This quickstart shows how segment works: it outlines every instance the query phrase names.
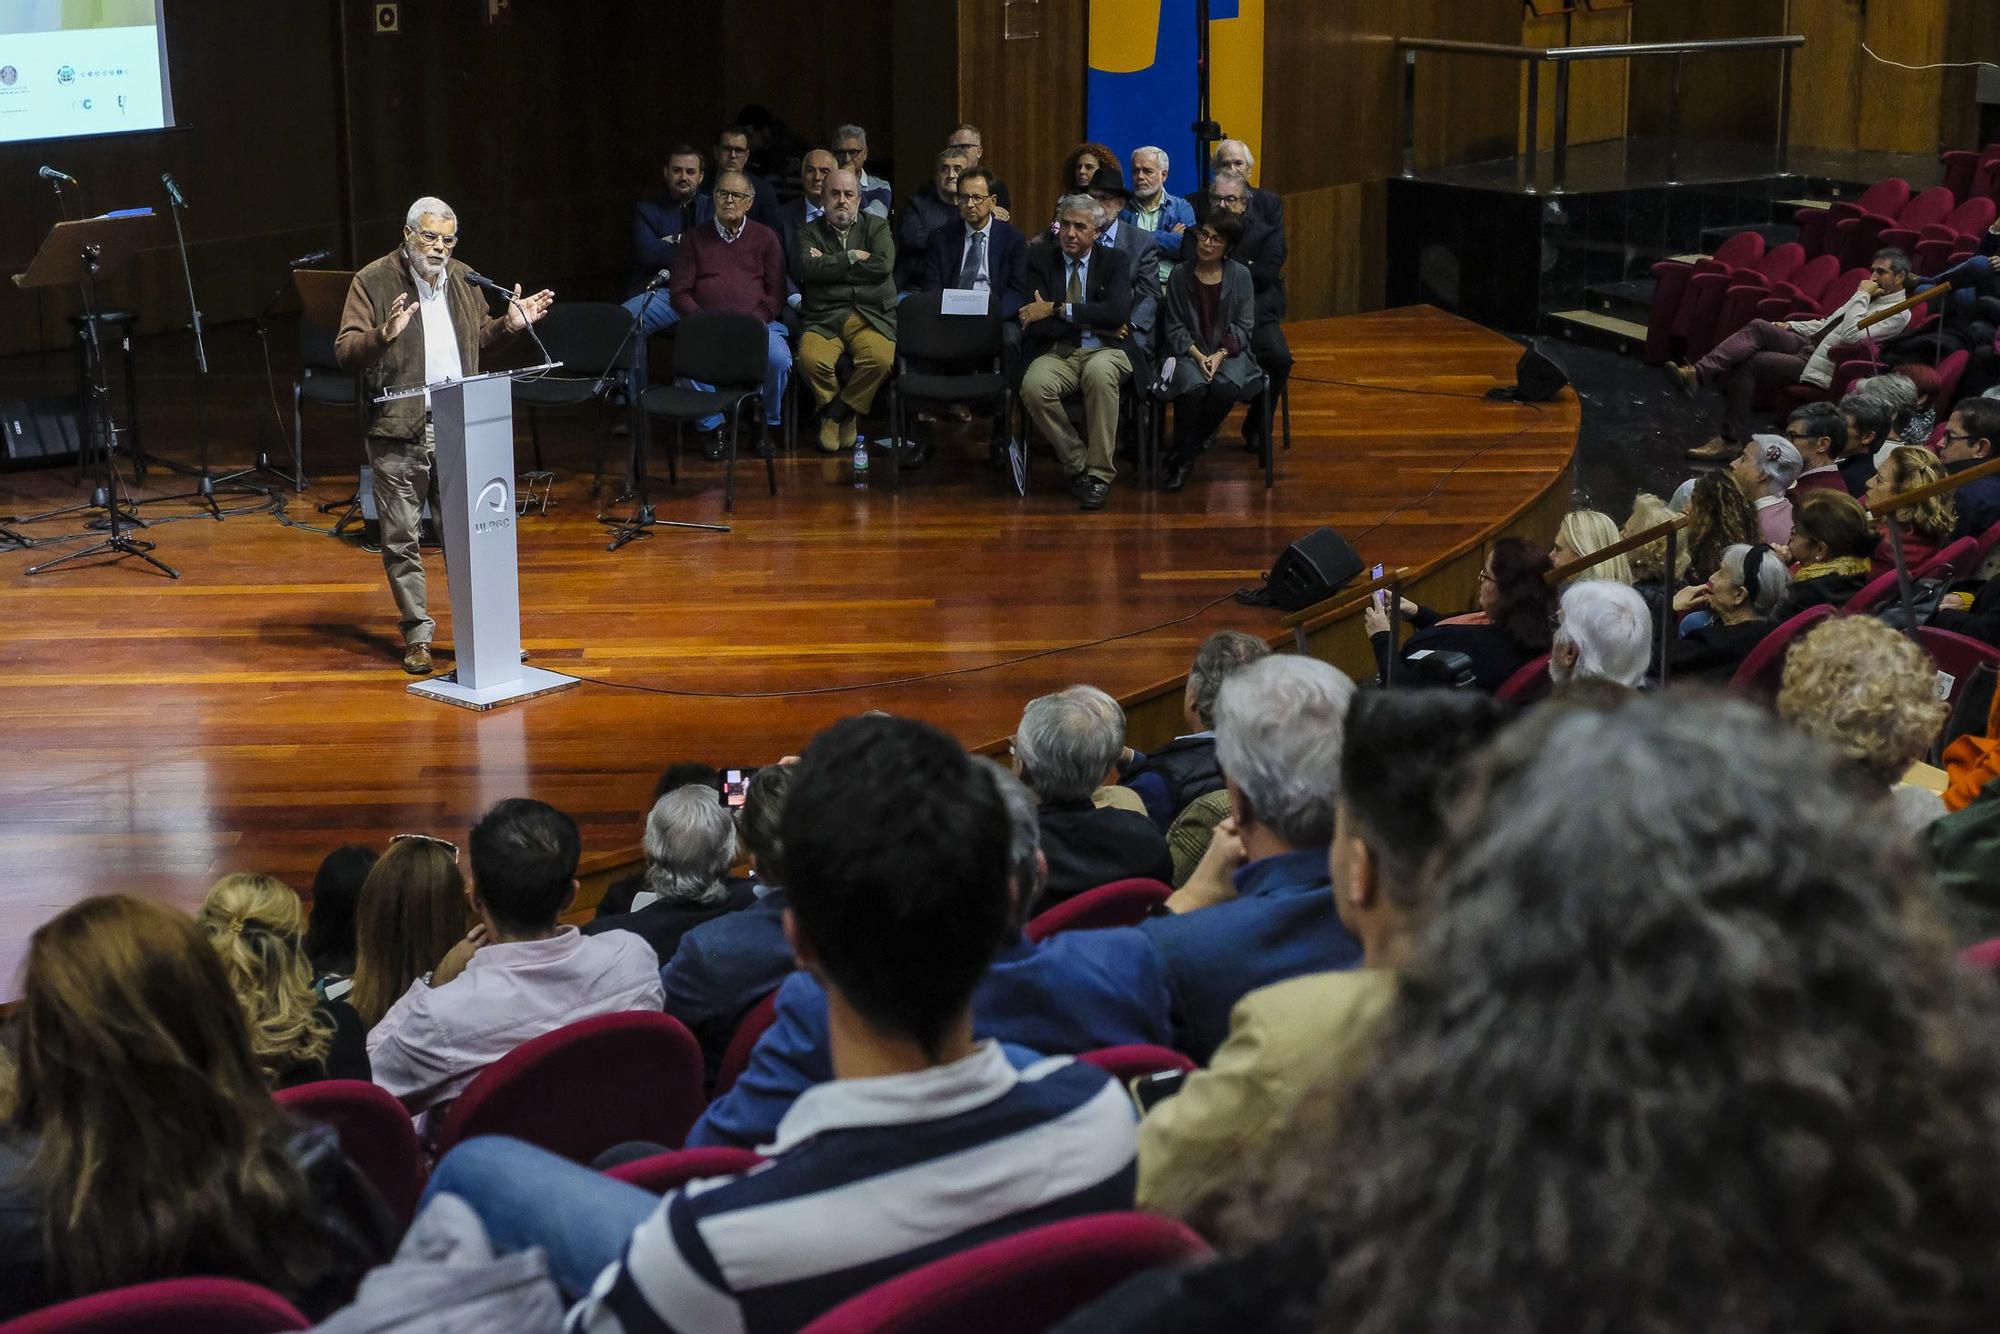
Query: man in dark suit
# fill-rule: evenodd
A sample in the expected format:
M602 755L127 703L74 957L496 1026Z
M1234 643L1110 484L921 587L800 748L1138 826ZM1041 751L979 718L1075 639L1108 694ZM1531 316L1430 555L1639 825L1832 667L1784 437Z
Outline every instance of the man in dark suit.
M1162 287L1159 277L1156 249L1150 236L1121 222L1121 214L1131 205L1132 196L1116 166L1101 167L1092 178L1088 192L1103 210L1107 220L1099 233L1097 245L1123 252L1131 262L1133 274L1133 304L1129 322L1135 348L1146 355L1146 364L1135 364L1135 370L1143 376L1149 375L1151 354Z
M802 194L780 207L778 229L789 268L790 258L795 252L794 242L799 231L808 224L818 219L824 212L824 187L827 179L836 166L833 155L825 149L815 149L806 153L801 160L800 179ZM789 274L791 285L791 304L797 306L798 290L795 274Z
M1124 252L1095 245L1104 220L1102 208L1086 194L1067 195L1059 205L1057 245L1034 247L1028 261L1028 285L1033 296L1017 313L1032 360L1022 380L1021 397L1031 420L1052 445L1070 478L1070 491L1085 511L1103 508L1115 473L1114 454L1122 386L1133 370L1130 320L1133 306L1133 263ZM1089 445L1079 438L1064 410L1064 399L1081 391Z
M1250 347L1257 363L1269 378L1270 393L1281 391L1294 361L1281 327L1287 309L1283 269L1288 254L1283 229L1255 216L1248 180L1234 170L1216 174L1208 192L1208 207L1234 213L1245 220L1244 238L1229 257L1249 269L1255 294L1255 320ZM1242 431L1246 444L1254 444L1261 435L1266 400L1261 397L1249 403ZM1192 228L1183 246L1181 261L1192 262L1195 256Z
M779 205L775 188L768 179L750 172L748 164L751 156L750 134L742 126L732 126L719 133L714 153L717 167L715 179L719 180L723 173L733 171L744 173L751 181L756 197L749 213L750 219L777 230ZM703 187L704 193L712 194L713 188L712 184Z
M977 167L967 170L958 181L958 217L932 231L916 272L915 290L930 291L952 288L990 291L1003 321L1003 363L1010 381L1020 379L1022 332L1017 315L1028 299L1026 239L1016 227L995 217L994 175L989 169Z

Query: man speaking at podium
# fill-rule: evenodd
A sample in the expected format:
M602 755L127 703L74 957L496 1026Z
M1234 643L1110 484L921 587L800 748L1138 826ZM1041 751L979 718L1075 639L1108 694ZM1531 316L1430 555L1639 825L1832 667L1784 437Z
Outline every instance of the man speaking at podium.
M467 266L450 259L459 239L456 215L443 200L425 196L408 209L401 247L362 268L351 281L336 342L336 359L341 368L360 375L368 457L379 520L383 562L401 617L405 671L417 676L431 672L430 644L436 627L427 613L426 584L420 549L420 522L424 502L436 495L435 453L429 394L379 404L374 400L385 390L477 375L481 350L510 337L546 315L554 296L548 289L523 297L517 284L502 317L491 316L484 295L466 278Z

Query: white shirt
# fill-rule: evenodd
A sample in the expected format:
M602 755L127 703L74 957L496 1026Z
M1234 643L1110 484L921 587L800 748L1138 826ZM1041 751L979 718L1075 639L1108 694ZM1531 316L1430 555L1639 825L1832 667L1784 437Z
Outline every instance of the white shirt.
M965 245L968 249L974 245L973 236L984 237L984 242L979 253L979 270L970 290L990 291L990 255L992 243L992 221L990 217L987 224L976 230L967 230ZM958 276L953 275L948 285L957 286ZM961 250L960 273L962 274L965 250Z
M414 278L418 298L418 321L421 325L425 357L424 382L433 383L447 379L457 380L465 376L445 288L449 274L435 288L421 277ZM426 391L425 402L429 407L430 395Z
M1866 338L1882 344L1902 333L1911 321L1911 312L1905 311L1888 317L1864 330L1855 327L1859 320L1902 302L1912 294L1908 291L1886 292L1871 297L1858 290L1841 308L1827 318L1791 321L1790 329L1810 340L1817 340L1830 323L1836 327L1814 351L1799 381L1822 388L1830 387L1834 373L1832 352L1835 347L1851 344Z
M631 1010L662 1010L664 998L657 956L644 938L626 930L585 937L576 927L565 927L547 940L489 944L476 952L458 978L436 988L421 978L394 1004L366 1038L374 1082L403 1100L413 1112L457 1096L480 1071L529 1040L583 1018Z

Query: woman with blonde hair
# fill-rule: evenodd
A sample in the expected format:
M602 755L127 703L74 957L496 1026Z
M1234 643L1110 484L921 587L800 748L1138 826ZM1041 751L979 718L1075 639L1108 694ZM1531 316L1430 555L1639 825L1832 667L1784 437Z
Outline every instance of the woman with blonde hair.
M347 1302L366 1267L387 1258L393 1226L341 1153L332 1129L295 1123L273 1102L218 955L187 915L125 895L80 902L40 928L29 942L18 1021L18 1106L0 1137L0 1321L53 1302L151 1280L197 1275L235 1277L269 1287L317 1320Z
M1687 564L1685 533L1677 535L1674 551L1675 569L1667 570L1668 544L1663 536L1628 554L1633 588L1640 594L1656 624L1677 588ZM1630 538L1676 518L1676 512L1657 495L1642 492L1635 497L1629 518L1620 531L1620 538Z
M277 877L234 873L213 885L195 921L218 954L246 1020L252 1049L271 1087L282 1088L323 1079L370 1079L364 1026L351 1006L341 1001L321 1001L313 988L310 964L302 947L304 916L298 896Z
M1618 527L1608 515L1594 510L1572 510L1561 522L1549 556L1556 569L1618 543L1621 537ZM1609 580L1629 585L1636 581L1633 565L1626 555L1619 555L1571 575L1565 582L1576 579Z
M357 948L354 984L349 999L363 1022L372 1028L417 979L428 975L466 935L471 922L464 878L459 870L457 846L429 835L396 835L363 882L357 913Z
M1902 546L1907 566L1913 571L1952 539L1957 525L1956 504L1951 494L1938 495L1913 506L1898 506L1893 503L1899 495L1945 479L1944 465L1928 448L1903 444L1890 452L1869 484L1864 499L1872 515L1881 520L1892 511L1902 528ZM1886 525L1872 558L1872 575L1878 576L1895 567Z

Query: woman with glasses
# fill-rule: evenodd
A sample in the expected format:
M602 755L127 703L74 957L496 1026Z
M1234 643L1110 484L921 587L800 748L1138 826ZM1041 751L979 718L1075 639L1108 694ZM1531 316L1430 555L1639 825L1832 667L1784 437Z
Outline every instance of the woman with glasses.
M1177 266L1166 284L1165 354L1172 359L1172 377L1165 395L1174 402L1174 436L1171 454L1165 462L1164 488L1169 491L1182 490L1195 461L1236 404L1251 400L1263 389L1264 377L1250 350L1255 318L1255 295L1249 270L1229 257L1244 236L1242 216L1219 211L1193 229L1194 262Z
M1458 683L1454 675L1439 676L1433 667L1444 653L1464 656L1472 685L1491 693L1531 660L1551 651L1558 591L1544 578L1553 567L1546 550L1519 537L1497 540L1481 568L1474 611L1447 617L1404 598L1400 613L1415 629L1401 648L1394 675L1397 683ZM1364 622L1386 680L1391 645L1387 612L1373 604L1364 612Z
M373 1027L418 978L429 975L455 946L465 939L471 920L456 845L427 835L397 835L369 873L361 889L357 920L357 954L351 1002L365 1024Z

